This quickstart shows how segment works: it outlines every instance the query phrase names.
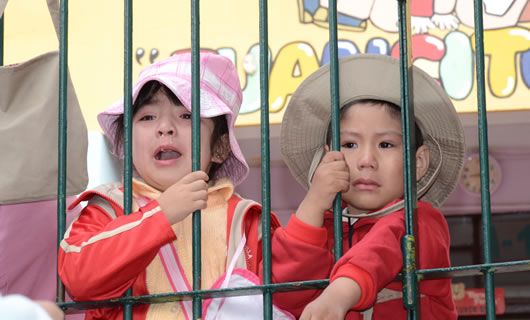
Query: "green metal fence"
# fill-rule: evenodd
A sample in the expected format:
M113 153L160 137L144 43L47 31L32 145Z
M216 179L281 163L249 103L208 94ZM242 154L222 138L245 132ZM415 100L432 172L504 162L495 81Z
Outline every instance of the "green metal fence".
M410 0L397 0L398 4L401 75L403 137L404 141L406 235L402 240L404 263L402 274L404 306L408 309L408 319L420 318L417 301L418 282L427 279L481 275L485 277L486 306L487 319L495 319L494 273L513 272L530 270L530 260L496 263L492 262L490 237L491 219L489 184L481 184L482 228L484 242L483 251L484 260L482 264L438 269L417 270L414 253L415 243L413 228L417 203L416 194L416 184L412 176L415 167L413 150L414 140L414 111L410 99L410 88L409 73L411 62ZM64 310L101 308L115 306L124 306L124 319L132 319L134 304L157 303L193 299L193 319L202 319L201 309L202 299L229 296L262 294L265 304L263 319L272 319L272 294L278 292L327 287L328 279L275 284L271 283L271 248L270 221L270 173L268 99L269 84L267 72L260 72L261 102L261 131L262 207L263 261L264 267L263 284L259 286L212 290L201 290L199 281L201 274L200 211L193 213L193 291L142 296L133 296L130 289L123 297L104 301L78 302L65 302L64 286L58 278L57 302ZM61 23L60 48L59 122L58 231L58 243L62 240L65 230L66 190L66 139L66 89L68 50L68 0L62 0L60 9ZM124 213L130 213L132 206L132 57L132 0L125 0L124 83L125 110L124 125ZM482 11L482 0L475 0L476 72L478 103L478 121L480 152L480 181L489 181L488 165L488 147L484 71L484 57ZM200 23L199 0L191 0L192 33L191 38L193 91L192 96L192 125L193 171L200 170L200 135L198 130L200 122L199 75ZM332 150L339 150L339 103L337 31L337 0L329 0L329 34L331 78L332 134ZM259 20L260 70L268 70L268 9L266 0L259 0ZM335 214L334 221L335 259L339 259L342 252L342 219L340 214ZM3 17L0 22L0 65L3 65ZM341 198L339 193L334 203L334 212L340 213Z

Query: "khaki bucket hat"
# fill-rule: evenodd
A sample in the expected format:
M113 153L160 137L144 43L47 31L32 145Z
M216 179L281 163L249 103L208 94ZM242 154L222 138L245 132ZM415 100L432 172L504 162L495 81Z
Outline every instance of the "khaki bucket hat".
M424 144L430 148L430 165L426 174L417 184L418 198L428 202L435 207L439 208L455 188L462 170L465 153L465 145L463 129L455 109L447 94L433 78L418 68L412 66L412 77L415 118L424 138ZM281 132L281 152L283 158L294 177L304 188L308 189L315 170L323 156L327 133L331 118L330 77L330 69L329 64L320 68L306 78L293 94L283 117ZM376 99L391 102L401 107L400 74L400 66L399 59L387 56L370 54L360 54L339 58L339 104L341 108L354 101L362 99Z

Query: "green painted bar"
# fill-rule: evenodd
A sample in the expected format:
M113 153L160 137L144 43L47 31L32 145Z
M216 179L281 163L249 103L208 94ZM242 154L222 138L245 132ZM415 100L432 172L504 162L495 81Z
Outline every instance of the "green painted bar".
M192 139L192 171L200 171L200 63L200 13L199 0L191 0L191 41L192 63ZM192 238L193 286L193 290L200 290L201 286L201 213L202 211L198 210L193 213L192 222L193 233ZM193 300L193 318L198 319L202 318L202 299L201 295L196 295Z
M59 58L59 106L58 125L59 129L58 136L58 172L57 207L57 244L58 248L65 232L66 216L66 196L67 144L67 82L68 42L68 0L63 0L60 4L60 24L59 47L60 51ZM57 301L64 301L65 297L65 288L57 273Z
M3 66L4 46L4 18L5 14L0 17L0 66Z
M133 14L132 0L125 0L124 5L124 176L124 214L129 215L132 211L132 172L133 168L132 157L132 24ZM126 320L132 319L133 305L129 301L125 301L123 308L123 318ZM125 294L125 296L132 296L132 290L130 287Z
M404 180L405 220L406 235L402 240L403 259L404 263L403 270L403 302L404 306L407 310L408 319L415 319L420 317L420 306L417 302L418 287L418 283L416 275L416 255L414 234L416 229L416 210L417 206L416 189L416 183L412 176L415 171L415 151L413 146L415 145L414 126L414 107L411 93L412 79L412 61L411 57L412 53L411 42L407 39L411 39L410 20L411 22L410 7L410 1L402 0L398 0L399 29L400 67L401 102L402 108L403 152Z
M483 4L482 0L474 0L474 6L475 28L475 48L477 87L478 115L479 144L480 164L481 198L482 220L483 249L484 263L491 263L492 261L490 233L491 235L491 209L490 200L489 181L488 141L487 128L486 106L485 89L483 29L483 25L482 12ZM495 291L494 278L494 273L489 271L485 271L486 311L486 319L491 320L496 319L494 289Z
M265 290L269 290L272 292L277 292L296 291L316 288L321 289L325 288L329 282L328 280L312 280L306 281L282 283L245 287L223 289L181 292L130 297L122 297L108 300L96 301L59 303L60 306L67 310L84 310L98 308L114 307L122 304L124 300L129 300L139 304L154 303L161 303L193 299L193 295L201 295L205 298L215 298L231 296L252 295L260 294ZM520 261L463 266L446 268L417 270L420 280L435 279L449 277L454 278L481 275L484 269L490 269L495 272L500 273L508 273L530 271L530 260ZM393 281L400 281L400 277L398 277Z
M132 0L125 0L125 18L124 57L124 214L130 214L132 211L132 172L133 168L132 157L132 17Z
M324 289L328 284L329 280L309 280L311 281L290 282L286 283L262 285L224 289L188 291L184 292L176 292L161 294L127 297L123 297L99 301L73 302L63 303L57 304L67 310L83 310L114 307L121 305L126 301L130 301L136 304L163 303L178 301L191 300L195 296L199 295L205 298L214 298L261 294L266 291L275 292L297 291L317 288Z
M331 0L329 3L329 39L330 61L330 84L331 106L332 147L332 150L336 151L340 151L340 125L339 84L338 48L337 22L337 0ZM342 220L341 195L339 192L334 201L333 207L334 217L334 254L335 262L339 260L343 253L342 230Z
M403 270L402 274L403 290L404 291L403 298L403 303L407 308L409 310L416 310L417 298L417 287L409 287L414 286L417 282L417 278L414 267L415 265L415 238L411 235L405 235L402 239L401 244L401 248L404 255ZM410 312L407 317L413 316ZM413 269L406 269L411 268Z
M259 64L260 76L260 102L261 158L261 174L262 186L261 190L262 212L262 230L263 284L271 284L271 246L270 223L271 202L270 191L270 148L269 141L270 137L269 120L269 76L267 70L269 70L268 63L268 9L267 0L259 0L259 38L260 60ZM265 290L263 296L263 301L264 305L263 312L263 319L272 320L272 292Z
M523 260L519 261L515 261L474 265L460 266L446 268L417 270L417 273L420 280L424 280L444 278L451 278L482 275L484 272L509 273L530 271L530 260Z

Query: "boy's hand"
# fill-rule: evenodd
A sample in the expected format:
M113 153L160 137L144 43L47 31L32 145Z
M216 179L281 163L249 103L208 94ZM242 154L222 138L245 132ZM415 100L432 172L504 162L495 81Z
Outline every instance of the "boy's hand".
M313 177L311 185L308 192L299 207L296 213L297 218L310 225L317 227L322 227L325 211L331 208L333 202L338 192L345 192L349 190L350 183L349 170L348 166L342 153L338 151L330 151L325 154L321 162L317 168Z
M350 308L354 306L359 301L361 294L361 289L355 281L349 278L343 277L339 277L326 288L319 297L306 306L301 315L300 320L343 320Z
M196 171L188 174L164 191L158 200L160 206L171 225L172 225L182 220L190 214L197 210L206 208L208 196L208 175L202 171Z

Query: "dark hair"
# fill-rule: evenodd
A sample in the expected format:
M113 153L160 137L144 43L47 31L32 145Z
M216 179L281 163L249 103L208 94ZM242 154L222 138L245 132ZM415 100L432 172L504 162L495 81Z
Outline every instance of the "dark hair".
M375 99L360 99L349 103L342 107L339 116L341 120L343 116L348 109L356 104L365 103L377 105L381 105L389 111L391 115L396 117L401 120L401 108L397 105L391 102ZM415 138L416 142L415 145L416 151L424 143L423 139L423 135L416 121L415 124ZM331 139L331 124L328 128L326 141L329 146Z
M132 107L132 117L145 105L151 102L155 95L160 91L167 96L170 101L177 106L182 104L178 97L167 87L163 84L155 80L151 80L144 84L139 93ZM214 129L211 138L211 151L213 155L217 149L225 146L218 146L219 143L222 142L221 138L224 134L228 134L228 124L224 115L222 115L211 118L214 124ZM124 131L124 127L123 122L124 118L124 114L120 114L112 123L112 128L115 132L114 139L114 149L118 151L123 149ZM212 163L208 174L211 178L221 166L221 163Z

